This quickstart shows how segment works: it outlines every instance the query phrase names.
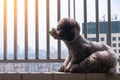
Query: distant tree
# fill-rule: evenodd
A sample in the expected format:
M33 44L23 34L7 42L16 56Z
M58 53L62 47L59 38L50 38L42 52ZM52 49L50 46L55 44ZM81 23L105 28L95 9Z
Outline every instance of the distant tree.
M105 13L102 17L104 22L105 21L106 21L105 17Z
M118 18L118 16L116 15L114 17L116 21Z
M118 20L118 15L116 14L114 14L112 18L114 18L111 20Z
M111 20L113 21L114 19L112 16Z

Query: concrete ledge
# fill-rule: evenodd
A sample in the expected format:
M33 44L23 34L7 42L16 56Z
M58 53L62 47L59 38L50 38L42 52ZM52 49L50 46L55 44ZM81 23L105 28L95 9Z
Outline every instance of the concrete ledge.
M53 74L51 73L33 73L29 74L22 74L23 76L22 75L22 80L53 80Z
M0 80L23 80L21 78L21 74L0 74Z
M55 73L54 76L54 80L85 80L86 78L86 74L79 74L67 73Z
M120 74L113 74L115 75L109 74L104 74L100 73L102 74L87 74L87 80L120 80Z
M101 73L100 74L96 73L92 74L93 73L87 74L83 74L85 73L80 74L66 73L0 73L0 80L120 80L120 74L115 74L113 75Z

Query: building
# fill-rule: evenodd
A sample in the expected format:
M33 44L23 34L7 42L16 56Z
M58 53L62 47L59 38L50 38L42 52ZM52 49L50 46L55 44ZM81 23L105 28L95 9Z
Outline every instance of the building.
M118 60L119 58L120 60L120 21L112 21L111 24L111 45L115 52L116 52ZM103 43L107 43L107 38L108 28L107 30L108 26L108 23L106 22L99 22L99 33L100 31L99 37L99 41ZM89 22L87 23L88 33L88 40L92 41L96 41L96 23L94 22ZM120 62L118 62L117 65L117 73L120 73ZM83 33L82 31L83 35L84 33L84 24L82 24Z

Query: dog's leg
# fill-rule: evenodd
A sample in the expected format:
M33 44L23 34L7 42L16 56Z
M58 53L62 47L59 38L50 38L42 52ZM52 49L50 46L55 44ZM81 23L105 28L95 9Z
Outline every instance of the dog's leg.
M66 68L69 63L71 59L71 57L72 56L68 55L64 62L64 65Z
M71 68L71 72L76 73L74 72L85 73L111 73L109 71L113 68L115 68L115 64L116 65L114 57L110 56L111 54L109 50L109 52L107 51L100 51L96 52L92 54L87 58L79 64L77 65L73 65ZM115 73L115 70L114 71Z
M87 58L79 64L76 64L72 65L71 70L70 68L70 72L75 73L88 73L94 71L97 66L97 69L100 65L96 59L95 61L95 57L94 59L92 56Z
M74 66L76 61L78 61L74 58L70 59L70 60L68 64L65 69L65 72L70 72L70 71L72 67L73 66Z
M66 67L68 66L71 59L71 57L72 56L68 55L64 62L64 65L59 68L58 71L60 72L64 72Z
M67 66L66 66L64 71L66 72L70 72L70 69L72 65L71 60Z

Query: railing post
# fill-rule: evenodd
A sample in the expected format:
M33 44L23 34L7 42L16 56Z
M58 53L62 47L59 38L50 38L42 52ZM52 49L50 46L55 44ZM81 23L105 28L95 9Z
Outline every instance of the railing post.
M68 0L68 17L70 17L70 0Z
M17 59L17 0L14 0L14 59Z
M25 8L25 12L24 10L25 14L25 59L28 59L28 0L24 0L25 2L24 1Z
M8 59L7 58L7 0L4 0L4 60Z
M108 4L108 28L107 39L107 43L110 47L111 45L111 0L107 0Z
M96 41L99 42L99 2L98 1L100 0L96 0Z
M61 20L60 19L60 0L57 0L57 17L58 17L57 21ZM62 41L58 40L58 59L61 59L61 42Z
M47 59L50 59L50 44L49 31L49 0L46 0L46 30L47 34L46 32L47 40Z
M76 9L74 8L76 8L75 4L76 6L75 0L73 0L73 4L74 14L74 19L76 19Z
M35 49L36 56L35 54L36 58L37 59L38 59L39 53L39 37L38 39L39 34L37 33L39 33L38 22L38 0L35 0L35 21L36 19L35 24L36 28L35 35L36 39L35 46L36 51Z
M84 12L84 36L87 40L87 0L84 0L84 8L83 6L84 10L83 8Z

